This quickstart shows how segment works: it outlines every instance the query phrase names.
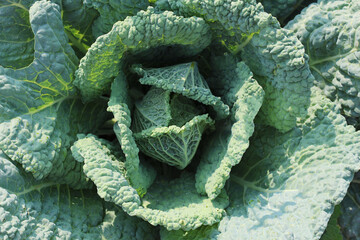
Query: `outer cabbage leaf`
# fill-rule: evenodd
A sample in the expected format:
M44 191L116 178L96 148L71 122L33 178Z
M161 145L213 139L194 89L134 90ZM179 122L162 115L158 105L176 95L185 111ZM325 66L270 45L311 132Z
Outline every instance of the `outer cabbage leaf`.
M355 175L354 181L352 182L344 199L341 203L341 211L342 213L338 219L338 222L341 227L344 239L356 239L360 238L360 180L359 182L360 176L360 172Z
M309 239L319 239L326 227L328 221L334 209L334 205L339 204L345 195L348 186L353 177L354 172L359 169L360 133L354 131L353 127L347 125L345 120L339 113L339 108L320 94L318 89L312 88L312 94L311 105L308 110L308 115L305 119L298 123L298 127L286 134L281 134L272 129L257 132L252 145L232 177L234 183L230 195L232 200L231 205L227 210L229 217L224 218L219 227L219 239L235 239L240 236L244 238Z
M111 111L114 115L115 120L117 121L114 126L114 131L120 144L126 159L125 164L127 175L130 180L131 184L137 191L141 195L145 194L148 188L154 181L156 174L155 170L149 165L145 165L139 161L139 150L136 144L131 129L130 131L131 121L131 114L128 106L130 99L127 93L128 89L126 79L121 73L114 81L111 88L111 95L109 103L108 111Z
M3 49L0 53L0 65L5 67L17 69L17 68L26 67L32 63L34 59L34 35L31 28L29 20L29 10L32 4L38 0L1 0L0 3L0 49ZM94 40L91 34L91 28L94 18L98 15L95 10L84 7L82 0L52 0L50 1L56 3L61 7L62 15L65 31L70 41L71 46L78 50L77 54L80 56L85 53Z
M197 228L203 225L211 225L220 221L228 204L227 194L223 191L216 200L212 200L198 195L194 186L195 182L193 176L187 173L183 173L181 177L173 180L157 179L148 190L146 194L141 198L130 184L126 176L126 170L124 167L124 163L111 154L110 150L100 140L93 136L89 135L77 141L72 148L74 156L78 161L84 162L84 172L94 182L97 187L99 196L110 202L113 202L122 207L125 212L132 216L138 216L154 225L161 225L165 227L169 230L180 229L188 230Z
M171 9L184 16L199 16L204 18L206 22L217 25L212 29L214 35L221 36L220 40L232 51L235 53L242 50L241 54L242 58L252 71L256 75L263 77L264 81L259 83L263 86L266 94L263 105L261 109L262 121L284 132L289 130L295 126L297 117L305 116L310 102L310 89L313 83L313 77L310 72L303 46L290 31L281 28L276 19L263 11L263 7L254 0L247 1L237 0L236 1L228 0L219 1L213 0L168 0ZM279 97L283 101L278 101ZM219 32L218 33L218 29L223 29Z
M30 9L30 21L35 37L35 58L30 66L17 70L0 67L1 114L0 115L1 122L0 146L6 154L15 160L24 164L27 171L31 168L38 168L37 170L33 170L35 177L42 178L44 173L42 168L49 168L49 166L39 167L46 157L50 164L55 155L56 147L49 143L49 139L54 131L55 124L56 108L57 104L63 101L76 92L71 84L72 78L72 74L75 70L78 61L71 48L67 43L67 39L64 33L60 17L59 6L43 1L38 1ZM54 138L60 138L59 134L57 134ZM39 152L45 148L44 152ZM34 154L29 154L32 150Z
M45 158L47 155L43 156L43 158L35 158L32 160L41 160L45 162L22 162L23 166L28 166L35 177L38 173L34 173L33 171L41 170L40 167L45 167L41 173L44 174L44 171L51 169L46 178L49 181L68 184L73 188L77 189L91 186L92 184L85 176L82 170L82 164L76 162L69 151L71 145L76 139L76 134L81 133L96 132L99 127L103 124L105 120L109 118L109 115L106 111L106 102L102 100L98 100L97 102L91 102L87 104L84 104L77 98L69 100L65 101L58 108L56 114L54 113L56 120L53 134L48 141L59 144L54 146L55 148L48 147L43 149L39 148L43 152L50 150L57 152L52 162ZM31 141L29 145L24 144L20 147L29 147L25 150L31 155L34 149ZM39 129L35 129L35 136ZM60 136L59 140L53 136ZM44 115L40 115L39 117L44 117ZM44 147L44 145L40 145L39 147ZM43 141L41 138L39 142ZM29 166L24 164L30 164Z
M34 60L34 35L31 29L29 21L29 9L33 1L34 0L26 1L11 1L1 0L0 3L0 50L0 65L4 67L13 68L19 68L27 66Z
M90 134L86 136L79 134L79 140L75 142L71 149L73 155L76 160L85 164L83 168L86 175L88 177L93 181L97 188L98 195L107 201L115 203L122 207L123 210L130 215L135 215L130 213L138 208L141 203L140 197L136 190L130 184L126 175L126 171L124 161L124 159L116 157L110 150L108 145L111 143L107 143Z
M98 38L81 61L78 69L76 73L76 78L74 83L80 90L85 101L107 92L114 77L118 75L125 58L124 53L134 54L155 47L176 45L180 45L183 47L175 48L169 54L169 56L189 56L197 54L205 48L211 41L211 36L208 25L200 18L195 17L185 18L168 11L160 13L156 13L154 9L149 7L147 11L139 11L136 16L128 17L123 21L117 22L109 33Z
M81 166L67 153L71 144L75 139L76 131L86 132L95 129L107 115L106 113L94 118L93 111L104 112L100 110L104 107L104 102L92 103L84 106L75 96L77 92L72 84L74 72L78 61L73 51L67 42L60 16L59 6L46 1L38 1L30 9L30 22L35 38L35 47L34 60L29 66L17 70L0 67L0 148L12 159L20 163L26 171L31 172L36 179L50 178L54 181L65 182L77 187L81 187L85 180L81 170Z
M228 206L228 197L224 190L217 199L213 200L198 195L194 186L195 184L195 178L189 173L183 172L180 178L174 179L169 181L168 179L157 179L149 190L149 194L145 195L143 201L144 208L140 208L136 212L137 215L155 225L159 224L163 226L168 230L176 230L178 229L189 230L197 228L203 225L211 225L221 220L225 213L224 209Z
M214 239L307 239L319 239L326 227L335 205L340 203L344 196L355 171L359 170L360 132L356 132L352 126L348 126L344 118L340 114L339 107L322 95L319 89L312 88L312 97L307 117L298 122L298 126L288 133L281 133L272 128L258 130L252 139L252 143L240 163L232 171L229 190L230 204L226 210L227 214L220 223L218 229L214 227L213 231L207 230L208 238L215 235ZM180 234L175 232L170 234Z
M220 67L217 69L218 73L216 79L217 84L229 87L235 87L222 96L228 100L227 103L232 103L231 100L236 99L232 105L232 120L217 124L216 130L212 136L208 138L205 147L203 148L196 174L196 187L199 193L206 194L212 199L216 197L221 191L230 175L231 168L240 162L243 154L249 145L249 139L254 131L254 125L253 121L261 106L263 99L265 93L257 82L252 78L252 74L247 66L243 62L231 64L232 68L228 66L224 68ZM223 62L228 63L231 61L218 57L215 62Z
M100 239L156 239L156 232L146 223L136 218L130 217L122 211L118 209L112 204L108 203L104 204L94 191L79 191L71 190L67 185L60 185L50 182L37 181L11 161L2 153L0 153L0 238L5 240L10 239L14 240L27 239Z
M332 1L324 0L310 6L305 10L285 27L294 31L306 48L306 52L310 57L309 65L317 81L317 85L323 89L325 94L331 99L340 103L346 116L356 118L360 117L360 72L359 68L360 54L360 23L358 19L360 18L360 5L358 1Z
M190 163L194 156L200 143L203 132L215 123L207 114L203 115L195 116L194 118L181 127L174 125L167 127L153 127L134 134L135 139L138 146L141 151L148 156L172 166L174 166L179 169L183 169Z
M148 85L153 85L159 88L172 92L177 93L206 105L212 106L217 114L216 118L221 119L226 118L229 114L229 107L222 102L220 97L214 96L205 80L200 73L196 62L192 62L161 68L145 68L135 65L131 69L143 77L139 79L140 83Z
M85 0L84 3L89 7L93 7L98 11L100 15L94 23L93 28L93 33L96 38L110 31L115 22L123 20L128 16L136 15L137 11L144 10L149 6L149 1L145 0L89 0Z

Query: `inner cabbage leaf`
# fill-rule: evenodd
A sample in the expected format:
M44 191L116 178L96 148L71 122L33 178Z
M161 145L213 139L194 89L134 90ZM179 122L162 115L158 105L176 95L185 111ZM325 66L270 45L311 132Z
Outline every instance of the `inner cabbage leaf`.
M157 160L180 169L184 169L192 160L197 150L204 131L209 127L213 126L214 122L207 114L201 114L201 107L196 107L195 102L176 94L173 95L170 102L170 92L154 87L152 87L145 95L142 100L137 102L135 106L133 121L133 128L136 132L134 135L136 143L142 153ZM189 111L184 109L189 107Z
M212 106L217 114L215 119L221 119L226 118L229 114L229 107L221 101L221 98L213 95L206 81L200 73L196 62L192 62L161 68L143 68L135 64L132 68L132 70L142 76L139 80L142 84L155 86L171 92L177 93L206 105Z
M144 154L169 165L177 167L179 169L184 169L192 160L198 148L202 135L206 128L210 127L214 122L207 114L196 116L181 127L174 125L167 127L155 127L141 131L140 133L135 133L134 135L137 145Z

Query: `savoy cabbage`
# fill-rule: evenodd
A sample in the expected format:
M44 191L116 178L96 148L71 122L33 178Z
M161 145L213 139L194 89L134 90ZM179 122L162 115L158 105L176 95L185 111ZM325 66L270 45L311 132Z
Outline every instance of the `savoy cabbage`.
M0 0L0 239L293 239L321 239L360 238L358 219L360 193L358 176L347 191L354 175L360 168L360 132L355 130L359 125L360 34L359 30L360 4L355 0L321 0L309 5L313 1L286 0L101 0Z

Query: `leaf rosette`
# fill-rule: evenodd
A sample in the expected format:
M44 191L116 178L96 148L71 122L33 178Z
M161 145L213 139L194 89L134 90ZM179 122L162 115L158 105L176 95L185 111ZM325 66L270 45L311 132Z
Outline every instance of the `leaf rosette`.
M85 101L108 92L107 86L111 85L108 109L114 116L113 130L121 147L120 158L114 155L103 141L94 135L79 135L79 140L72 146L72 153L76 160L84 164L85 175L93 181L97 187L100 196L121 206L129 215L141 217L154 225L160 225L170 230L189 230L219 222L224 215L229 201L224 187L232 166L237 164L248 145L248 140L254 129L253 121L262 104L264 93L261 87L252 77L252 73L245 63L227 54L222 57L232 65L226 67L231 70L231 76L238 85L235 90L219 96L213 94L205 77L200 72L202 67L194 61L161 67L145 67L139 64L131 65L126 63L136 61L151 66L151 62L142 60L141 56L165 48L173 53L172 58L194 58L206 47L210 44L210 29L205 22L197 18L186 18L173 15L166 12L158 13L152 7L145 11L141 11L135 16L118 23L109 33L99 38L81 61L87 68L79 68L75 82L85 97ZM165 31L157 43L154 37L136 42L120 29L128 30L129 22L143 22L148 25L149 18L159 24L158 32ZM96 81L90 80L94 69L86 70L91 64L93 51L110 52L104 58L118 54L120 61L120 69L107 62L100 66L104 69L112 69ZM219 150L220 158L201 158L197 157L201 152L212 151L201 145L204 135L213 139L223 131L224 143L229 146ZM174 31L190 25L189 34L186 40L166 38L164 36L180 36ZM169 58L160 53L153 58L160 62ZM144 27L145 32L138 32L140 39L144 39L148 33ZM222 76L213 76L213 81L223 82ZM243 142L243 147L232 150L238 142ZM235 102L224 103L230 98ZM246 130L237 132L242 126ZM225 69L219 66L219 72ZM108 43L103 45L102 40Z
M70 239L75 238L157 239L159 231L162 239L319 239L335 206L341 202L355 171L359 169L360 137L341 115L340 107L326 98L314 83L314 54L308 57L303 46L293 32L285 29L255 1L206 0L110 1L85 0L75 2L73 6L67 1L56 3L41 1L25 5L20 2L0 2L0 14L4 6L18 17L10 20L19 24L6 34L2 31L5 41L0 41L2 47L13 40L16 31L22 31L27 39L10 46L16 51L0 60L0 200L0 228L0 237L17 239L49 237ZM30 226L39 225L49 217L48 229L31 230ZM57 208L49 212L50 203L57 203ZM301 1L288 1L292 7ZM88 211L87 206L94 208L94 212ZM85 54L80 61L76 58Z

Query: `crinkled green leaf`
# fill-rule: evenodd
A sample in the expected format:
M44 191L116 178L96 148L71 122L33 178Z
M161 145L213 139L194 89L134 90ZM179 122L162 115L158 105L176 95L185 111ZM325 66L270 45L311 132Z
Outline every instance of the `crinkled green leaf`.
M60 148L61 136L54 130L56 123L55 119L58 105L75 93L75 89L71 86L72 76L78 62L71 48L67 43L67 39L63 31L58 5L43 1L38 1L30 9L30 21L35 37L35 46L34 61L28 67L17 70L0 67L0 98L1 102L0 115L1 124L0 131L0 148L13 159L23 164L27 171L32 171L36 178L44 178L51 170L51 163L56 157L58 144ZM50 137L54 143L50 144Z
M129 88L127 80L125 75L122 71L120 73L114 80L111 86L111 93L108 105L110 106L115 105L120 103L124 104L128 107L126 108L131 108L133 105L132 99L130 97L129 92ZM127 121L131 121L130 118L130 114L129 116L125 116L123 117L127 117Z
M338 221L342 231L344 239L360 239L360 174L358 173L354 176L354 180L351 184L345 197L340 206L342 214L339 216Z
M195 184L195 178L189 173L183 172L180 178L170 180L166 179L157 179L142 200L142 207L135 211L137 216L147 220L153 225L162 225L168 230L179 230L177 229L189 230L197 228L203 225L211 225L221 220L225 213L224 209L228 206L228 198L226 193L224 190L215 200L211 200L198 194L194 186Z
M60 16L59 6L46 1L38 1L30 9L30 22L35 38L35 46L34 61L28 66L17 70L0 67L0 148L12 159L20 163L27 172L31 172L36 179L41 179L48 177L54 181L65 182L73 186L81 187L80 181L84 180L80 165L68 154L68 150L78 131L83 132L95 129L107 115L104 109L104 101L84 105L76 97L76 90L72 84L74 72L78 61L73 51L67 42ZM93 111L97 112L102 114L94 119Z
M216 197L221 191L230 175L231 168L240 162L245 151L249 145L249 139L252 135L254 131L254 125L253 121L261 106L263 99L265 93L257 82L252 78L252 74L247 66L242 62L232 65L233 69L219 69L217 84L226 86L230 80L236 88L237 92L228 92L223 96L227 99L236 99L231 108L233 120L220 123L216 125L216 130L212 136L208 138L205 147L203 148L196 174L196 187L199 193L208 195L212 199ZM216 60L222 60L222 57Z
M257 132L249 149L231 177L230 206L227 210L228 216L223 219L219 226L219 234L218 239L273 239L319 239L326 227L335 205L340 203L344 196L355 171L359 170L360 133L354 131L353 127L347 125L345 119L340 115L338 107L322 96L318 89L313 88L311 102L307 117L298 123L298 127L286 134L282 134L273 129L264 129Z
M95 37L102 35L110 31L114 23L118 21L124 20L127 16L131 16L136 15L137 11L144 10L149 6L149 0L85 0L84 4L95 9L99 12L100 16L95 20L93 27L93 33Z
M8 239L16 240L29 239L62 239L66 240L75 239L136 239L140 240L145 239L157 239L157 235L154 229L148 224L136 218L130 217L122 211L118 209L112 204L108 203L104 204L94 191L76 191L71 189L65 185L60 185L50 182L37 181L31 176L23 172L23 170L13 163L2 153L0 155L0 238L5 240Z
M143 130L153 127L164 127L168 126L171 119L170 104L170 91L165 91L159 88L152 87L146 94L141 101L136 102L135 106L132 129L136 132L140 132Z
M222 102L220 97L217 97L212 94L207 83L200 73L196 62L192 62L161 68L145 68L135 65L131 69L143 77L138 80L143 84L156 86L165 90L180 94L188 98L213 107L217 114L217 119L222 119L228 116L229 112L229 107Z
M353 177L354 172L360 168L359 154L360 148L360 132L356 132L352 126L348 126L344 118L340 115L339 108L324 96L319 89L312 88L311 104L306 118L298 122L298 126L288 133L282 133L272 128L257 130L242 160L232 171L229 190L230 206L226 209L227 214L220 223L216 234L212 231L207 231L213 238L208 237L204 239L285 239L319 239L324 231L335 206L341 202ZM202 231L201 227L193 231Z
M359 66L360 56L360 24L359 20L360 16L360 2L353 0L341 1L337 0L323 0L311 5L285 27L294 31L305 47L310 59L309 64L312 72L316 78L318 86L322 88L325 94L334 101L338 101L341 105L345 115L351 117L360 117L360 70Z
M289 130L295 126L297 118L305 115L310 102L310 89L313 83L313 79L307 61L307 57L304 52L304 48L294 35L287 30L281 29L279 24L275 18L263 11L263 7L254 0L246 1L238 0L234 1L230 0L219 1L213 0L169 0L168 2L173 10L184 16L201 16L209 23L216 23L217 27L212 29L214 35L220 35L223 43L232 51L236 53L240 51L242 58L255 75L262 76L267 84L260 82L266 93L263 105L261 109L262 121L284 132ZM276 101L280 97L287 101ZM219 34L218 29L222 29Z
M34 157L33 161L40 160L44 162L22 162L23 166L28 166L33 171L40 170L38 165L47 167L40 173L44 174L44 171L51 169L47 177L48 181L53 181L59 183L65 183L76 189L81 188L88 187L92 185L85 176L82 170L82 165L75 161L69 150L71 145L76 139L76 133L84 133L95 132L110 115L106 112L106 102L102 100L98 100L97 102L90 102L87 104L83 104L80 99L73 99L62 102L55 115L56 121L53 134L48 141L57 141L57 145L53 146L53 148L45 148L41 150L45 152L49 149L58 153L51 163L47 158L40 159ZM29 143L29 154L32 154L31 150L35 149ZM58 140L54 136L61 136ZM32 173L35 176L39 173ZM40 115L40 117L44 117L44 115ZM24 147L24 143L21 147Z
M1 0L0 3L0 65L4 67L16 69L18 68L25 67L32 63L34 59L34 34L32 31L29 20L29 8L35 0L27 0L23 1L19 0Z
M107 201L117 203L127 214L134 215L131 212L138 208L141 203L140 197L136 190L130 184L126 172L125 165L122 159L117 159L111 152L109 147L102 141L90 134L86 136L79 134L79 140L75 142L71 149L73 155L76 160L84 163L83 169L85 174L93 181L97 188L98 195Z
M29 20L29 10L32 4L39 0L0 0L0 7L0 47L3 51L0 52L0 66L16 69L22 67L26 67L34 61L34 35L31 28ZM61 7L62 15L65 31L70 40L71 46L80 51L80 56L85 53L94 40L91 33L91 28L93 21L96 16L97 12L84 6L81 0L51 0L51 2L56 3Z
M149 186L151 185L155 178L156 174L155 170L149 165L145 165L140 162L139 155L139 150L135 142L132 132L130 128L131 124L131 114L127 103L131 100L130 99L127 93L128 89L126 79L121 73L114 81L112 85L112 89L108 110L112 112L116 121L117 121L114 126L114 131L120 144L126 159L125 164L127 175L130 180L131 184L137 191L141 195L145 194Z
M215 123L206 113L205 115L196 116L191 120L181 127L174 125L167 127L153 127L134 134L136 142L141 152L157 160L165 163L171 166L175 166L179 169L183 169L190 163L194 156L201 140L202 134L209 127Z
M205 197L198 195L194 186L195 182L194 178L191 174L183 173L181 177L173 180L157 179L148 190L146 194L141 199L134 188L130 185L126 177L126 171L124 167L124 163L115 158L104 144L93 136L90 135L77 141L72 148L74 155L78 161L84 162L84 172L94 182L97 187L99 196L110 202L113 202L122 207L125 212L132 216L137 216L149 222L153 225L160 225L165 227L169 230L180 229L188 230L197 228L203 225L211 225L221 220L225 209L228 204L228 199L224 190L217 199L211 200Z
M124 21L117 22L109 33L98 38L81 61L78 69L76 73L76 78L74 83L81 91L84 100L88 100L100 95L109 91L111 83L114 77L118 75L125 58L124 53L137 53L152 48L163 46L181 45L168 53L171 57L180 56L189 56L197 54L205 48L211 41L211 36L207 24L200 18L195 17L185 18L168 11L160 13L156 13L154 9L149 7L147 11L139 11L136 16L126 18Z

